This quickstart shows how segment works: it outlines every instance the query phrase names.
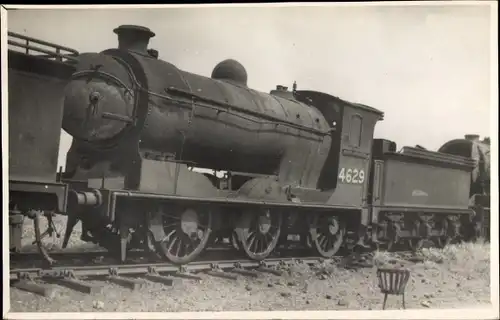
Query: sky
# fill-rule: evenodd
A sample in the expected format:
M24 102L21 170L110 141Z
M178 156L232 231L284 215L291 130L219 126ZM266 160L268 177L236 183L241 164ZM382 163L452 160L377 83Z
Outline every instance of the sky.
M279 84L291 87L295 80L299 89L323 91L349 101L362 103L384 111L385 119L376 126L375 137L395 140L399 147L421 145L434 151L447 141L469 134L490 135L491 88L490 79L495 66L490 65L490 29L491 10L489 6L474 5L434 6L400 6L244 7L210 7L147 9L83 9L17 10L8 12L8 30L74 48L80 52L97 52L117 46L117 37L111 30L122 24L135 24L148 27L157 34L150 42L150 47L159 50L161 59L172 63L182 70L209 76L217 63L228 58L236 59L244 65L248 74L248 86L257 90L268 92ZM66 153L71 143L71 137L63 132L58 165L64 165Z

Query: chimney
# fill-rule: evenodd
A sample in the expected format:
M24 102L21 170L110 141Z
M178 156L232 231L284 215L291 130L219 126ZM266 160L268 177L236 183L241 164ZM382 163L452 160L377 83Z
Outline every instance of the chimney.
M149 55L147 50L150 38L154 37L155 33L150 30L149 28L140 26L132 25L122 25L112 31L118 35L118 48L121 50L129 50L146 55Z
M479 135L471 134L467 134L469 135L465 135L465 139L471 141L478 141L480 137Z

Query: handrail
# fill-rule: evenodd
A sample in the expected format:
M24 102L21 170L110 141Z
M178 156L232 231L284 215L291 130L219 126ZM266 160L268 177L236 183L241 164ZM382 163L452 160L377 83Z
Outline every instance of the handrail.
M34 38L23 35L13 32L8 32L8 36L14 38L13 40L8 39L8 44L14 47L19 48L23 48L24 53L28 55L32 54L32 55L49 59L53 58L57 61L66 62L67 60L75 62L78 60L76 58L79 54L79 52L73 49L56 44ZM47 50L38 46L33 45L33 44L45 46L49 47ZM43 55L35 55L29 50L36 52L43 53ZM24 44L23 42L15 41L16 40L24 40Z

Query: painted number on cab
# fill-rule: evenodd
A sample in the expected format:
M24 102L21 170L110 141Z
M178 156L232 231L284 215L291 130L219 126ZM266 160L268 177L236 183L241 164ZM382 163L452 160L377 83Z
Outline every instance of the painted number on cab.
M363 169L351 168L341 168L340 172L338 177L341 183L356 184L362 184L365 180L365 173Z

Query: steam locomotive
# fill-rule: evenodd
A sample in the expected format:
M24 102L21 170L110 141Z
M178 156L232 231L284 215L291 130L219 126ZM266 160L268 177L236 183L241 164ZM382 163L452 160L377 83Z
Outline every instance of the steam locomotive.
M228 239L235 248L255 260L265 259L280 245L289 246L291 234L305 247L326 258L331 257L344 247L394 246L405 242L415 250L428 243L443 246L452 241L478 236L489 206L489 145L475 139L455 140L445 144L438 153L415 147L404 147L398 153L395 141L373 138L376 122L383 120L383 112L368 106L347 101L323 92L278 86L268 94L247 87L247 72L239 62L231 59L220 62L209 77L186 72L159 58L156 50L147 48L153 32L145 27L125 25L113 30L118 36L118 48L95 53L62 54L58 66L64 87L52 86L54 96L45 101L52 110L51 116L40 116L42 105L26 103L33 95L46 96L47 90L25 92L15 88L9 102L9 122L19 124L10 131L10 203L11 249L19 245L19 218L28 215L36 221L43 216L68 215L68 223L63 242L65 248L76 223L82 222L82 240L98 244L125 261L129 250L138 248L156 253L176 264L185 264L195 260L205 248L216 245L221 239ZM61 127L74 138L67 156L66 171L55 174L59 139L55 134ZM8 52L13 55L43 63L43 58ZM27 87L9 76L9 86ZM39 90L48 84L44 80L36 85ZM41 253L50 261L50 255L40 246ZM51 123L50 129L33 124ZM42 232L36 234L39 245Z

